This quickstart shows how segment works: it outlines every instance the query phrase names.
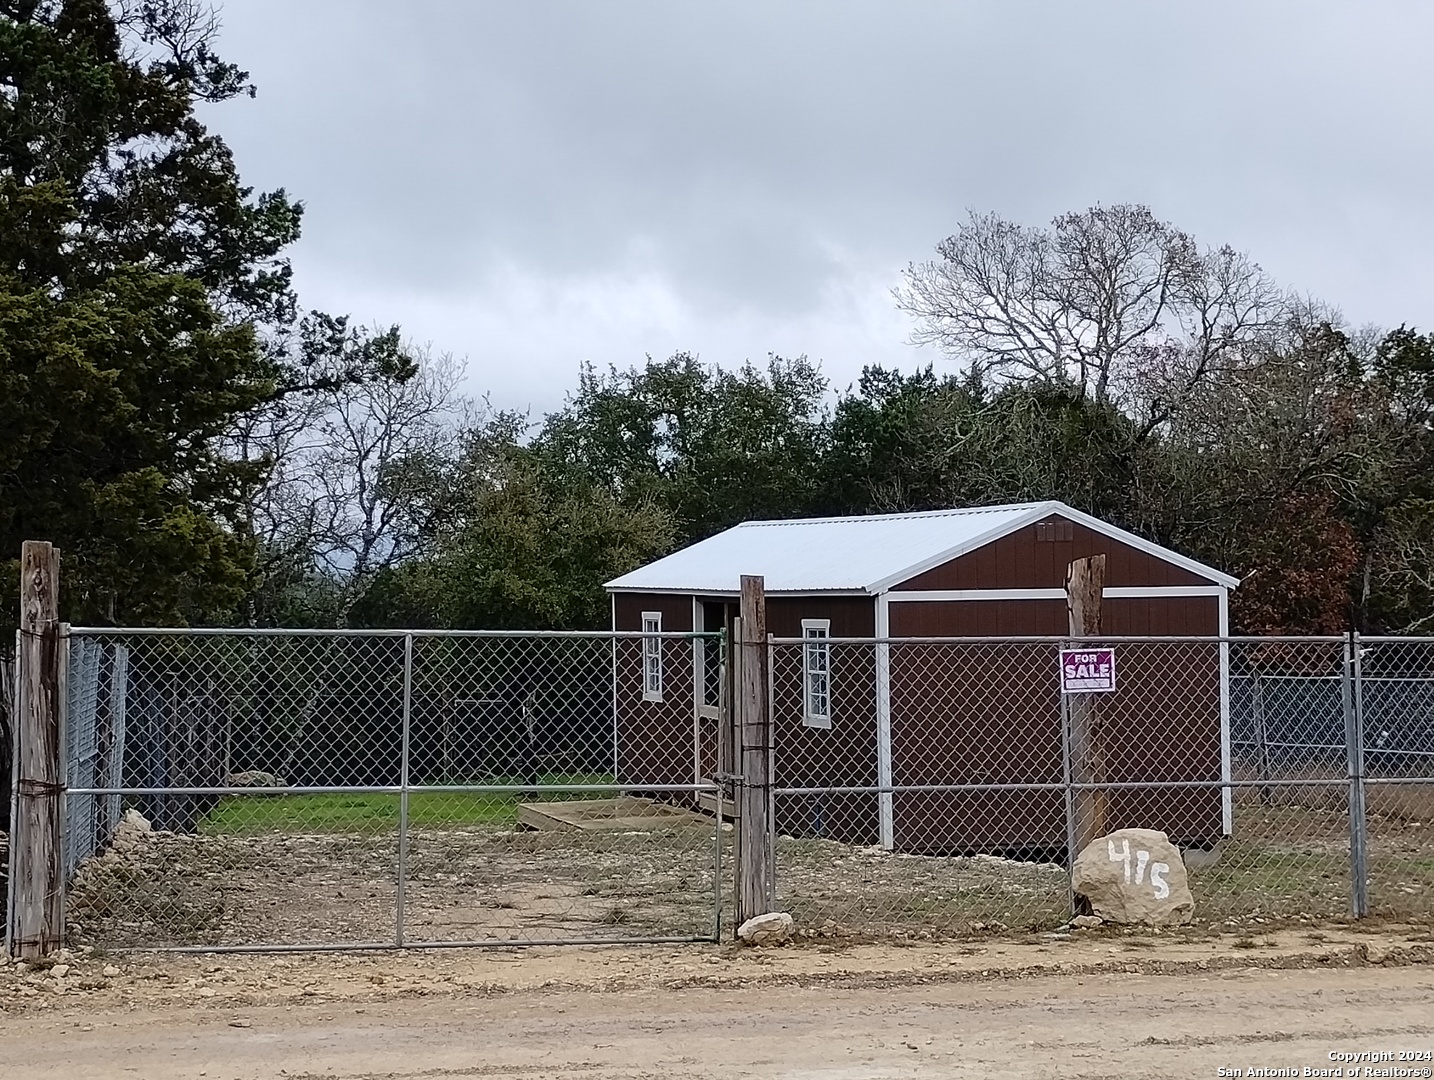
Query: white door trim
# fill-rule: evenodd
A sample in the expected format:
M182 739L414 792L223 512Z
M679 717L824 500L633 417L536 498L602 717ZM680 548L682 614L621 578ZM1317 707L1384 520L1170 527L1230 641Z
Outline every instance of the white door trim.
M701 731L704 684L704 656L702 651L704 639L694 636L692 640L693 712L693 783L698 784L702 783L701 768ZM692 620L691 625L695 634L704 631L702 603L695 594L692 598Z
M883 642L876 644L877 759L877 776L879 788L890 788L892 784L891 712L890 707L890 645ZM879 843L884 850L894 849L894 818L893 795L889 790L879 793ZM876 635L879 640L889 637L888 594L880 594L876 601Z
M1232 763L1230 665L1229 642L1222 640L1219 645L1220 683L1221 761L1222 779L1227 786L1222 787L1222 819L1223 831L1226 836L1233 835L1233 804L1231 782L1233 777ZM1228 590L1222 590L1219 599L1219 636L1224 639L1229 637L1229 599Z
M618 638L614 637L610 643L611 649L613 727L612 746L613 775L615 780L620 780L620 726ZM611 627L614 632L618 630L616 615L616 596L613 594L611 605Z

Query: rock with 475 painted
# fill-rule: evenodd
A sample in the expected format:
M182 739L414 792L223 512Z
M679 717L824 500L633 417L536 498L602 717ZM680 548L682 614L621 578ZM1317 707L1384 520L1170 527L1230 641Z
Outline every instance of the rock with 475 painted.
M1142 829L1122 829L1092 841L1077 857L1072 872L1073 891L1087 903L1092 914L1112 923L1165 926L1189 923L1193 916L1194 904L1181 854L1164 832Z

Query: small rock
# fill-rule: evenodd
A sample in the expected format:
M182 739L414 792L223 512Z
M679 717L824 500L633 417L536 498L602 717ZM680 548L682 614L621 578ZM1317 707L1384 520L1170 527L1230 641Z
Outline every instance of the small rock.
M1070 926L1074 928L1081 929L1098 928L1104 924L1104 920L1098 916L1090 915L1078 915L1071 919Z
M781 945L792 937L794 929L794 921L788 912L772 912L756 916L746 921L738 928L737 935L739 939L752 945Z
M197 990L198 996L207 998L216 996L215 989L208 987L202 987Z
M114 965L106 965L102 970L102 974L103 976L112 978L120 975L120 969Z
M1389 957L1389 949L1377 943L1369 942L1362 946L1365 962L1372 964L1383 964Z
M237 1018L229 1021L228 1026L239 1028L248 1028L252 1027L252 1020L245 1018Z
M279 788L288 786L284 780L273 773L261 770L247 770L231 774L226 777L226 786L237 787Z
M63 963L54 965L51 969L51 974L56 978L63 978L70 972L70 965Z

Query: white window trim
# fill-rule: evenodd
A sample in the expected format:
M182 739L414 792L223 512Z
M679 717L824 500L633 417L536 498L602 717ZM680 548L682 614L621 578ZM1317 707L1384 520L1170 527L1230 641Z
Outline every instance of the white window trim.
M803 619L801 623L803 643L802 660L803 724L809 728L830 729L832 725L832 672L830 644L824 642L819 645L808 644L808 630L819 630L818 639L830 637L830 619ZM826 709L825 713L817 713L813 708L813 691L809 661L809 650L820 649L825 656L825 687Z
M640 614L643 634L642 643L642 697L644 701L663 702L663 664L662 637L651 636L662 633L662 613L658 611L645 611ZM655 673L655 687L650 676Z

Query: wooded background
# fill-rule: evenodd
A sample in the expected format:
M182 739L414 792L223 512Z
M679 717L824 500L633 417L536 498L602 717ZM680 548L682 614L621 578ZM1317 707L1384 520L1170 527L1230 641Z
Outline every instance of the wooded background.
M869 367L854 386L831 386L814 360L774 357L733 370L686 353L583 374L562 407L544 417L522 414L462 391L484 380L449 355L408 345L398 327L361 328L348 317L302 308L285 252L299 236L304 206L282 190L258 193L243 185L229 149L196 118L195 106L251 94L247 74L216 56L216 18L199 0L2 0L0 10L0 549L0 642L13 640L20 543L47 539L63 550L62 616L81 623L580 628L606 624L603 580L745 519L856 514L1056 498L1244 578L1231 607L1237 632L1421 632L1434 624L1434 337L1412 328L1350 328L1334 307L1272 280L1243 252L1202 243L1141 205L1093 206L1036 226L974 212L891 285L933 363L912 372Z

